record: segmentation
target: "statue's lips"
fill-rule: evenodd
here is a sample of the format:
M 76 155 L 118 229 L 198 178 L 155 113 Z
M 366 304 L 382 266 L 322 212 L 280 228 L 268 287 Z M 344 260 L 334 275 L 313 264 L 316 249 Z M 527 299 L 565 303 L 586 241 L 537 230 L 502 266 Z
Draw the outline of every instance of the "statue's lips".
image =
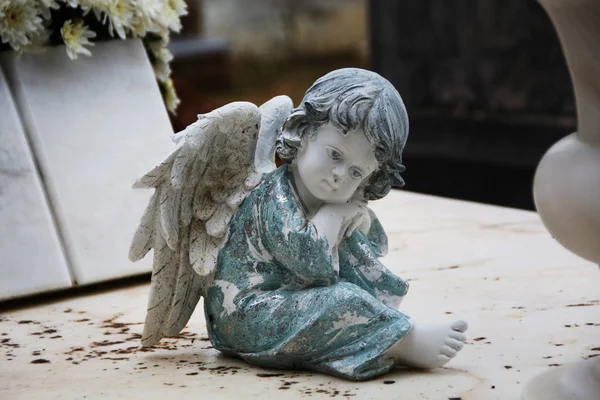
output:
M 337 191 L 339 187 L 333 184 L 329 181 L 327 179 L 323 179 L 323 181 L 329 189 L 333 191 Z

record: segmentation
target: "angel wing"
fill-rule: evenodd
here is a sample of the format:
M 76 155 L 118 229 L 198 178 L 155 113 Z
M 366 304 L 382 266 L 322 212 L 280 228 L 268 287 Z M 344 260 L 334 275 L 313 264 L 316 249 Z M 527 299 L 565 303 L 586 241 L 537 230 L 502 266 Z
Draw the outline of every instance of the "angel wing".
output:
M 199 117 L 198 121 L 173 136 L 176 147 L 164 160 L 135 183 L 133 188 L 151 188 L 155 189 L 131 244 L 129 255 L 131 261 L 141 260 L 152 248 L 154 252 L 152 279 L 142 342 L 144 346 L 152 346 L 165 336 L 175 336 L 184 328 L 213 276 L 218 254 L 226 239 L 229 222 L 245 198 L 262 181 L 262 176 L 276 168 L 274 159 L 277 134 L 293 107 L 291 99 L 286 96 L 277 96 L 258 108 L 253 103 L 241 102 L 231 103 Z

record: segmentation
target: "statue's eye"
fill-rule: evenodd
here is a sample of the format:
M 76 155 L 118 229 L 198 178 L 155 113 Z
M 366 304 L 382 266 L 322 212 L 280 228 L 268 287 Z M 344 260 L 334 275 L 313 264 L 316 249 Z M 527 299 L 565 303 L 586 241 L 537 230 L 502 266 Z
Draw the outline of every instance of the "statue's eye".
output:
M 357 179 L 362 179 L 363 176 L 360 170 L 356 168 L 351 168 L 350 172 L 352 177 L 352 178 Z
M 335 160 L 339 160 L 342 158 L 342 154 L 338 151 L 332 148 L 328 148 L 328 153 L 331 159 Z

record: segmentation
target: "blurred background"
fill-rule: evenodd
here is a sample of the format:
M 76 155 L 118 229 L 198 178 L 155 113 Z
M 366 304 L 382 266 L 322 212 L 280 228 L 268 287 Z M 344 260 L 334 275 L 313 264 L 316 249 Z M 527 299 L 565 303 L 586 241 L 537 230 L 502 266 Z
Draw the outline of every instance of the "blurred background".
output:
M 297 105 L 313 81 L 333 69 L 352 66 L 374 70 L 390 80 L 404 97 L 411 123 L 409 140 L 404 154 L 406 190 L 474 201 L 533 210 L 532 185 L 535 168 L 543 153 L 561 137 L 576 130 L 575 107 L 569 75 L 554 28 L 540 5 L 535 0 L 423 0 L 419 1 L 351 0 L 187 0 L 189 14 L 182 18 L 183 29 L 179 35 L 174 35 L 169 46 L 175 57 L 172 66 L 174 83 L 182 102 L 171 122 L 177 132 L 196 120 L 196 116 L 232 101 L 245 100 L 259 105 L 277 94 L 288 94 Z

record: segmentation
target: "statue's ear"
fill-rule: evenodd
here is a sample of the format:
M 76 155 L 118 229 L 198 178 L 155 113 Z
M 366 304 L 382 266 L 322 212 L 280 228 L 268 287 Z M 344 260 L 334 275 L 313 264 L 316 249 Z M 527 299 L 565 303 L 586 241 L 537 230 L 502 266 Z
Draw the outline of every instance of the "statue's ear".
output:
M 302 111 L 296 111 L 289 116 L 285 121 L 282 127 L 281 136 L 286 139 L 295 142 L 299 142 L 302 137 L 302 131 L 306 124 L 306 114 Z
M 281 128 L 277 141 L 277 152 L 279 157 L 286 163 L 292 163 L 296 157 L 298 149 L 302 146 L 302 140 L 305 131 L 308 127 L 306 120 L 306 116 L 303 110 L 296 110 L 285 120 Z
M 308 127 L 306 120 L 306 114 L 302 111 L 296 111 L 289 116 L 284 123 L 281 130 L 280 136 L 280 140 L 284 140 L 288 143 L 292 144 L 293 143 L 296 147 L 300 147 L 302 144 L 302 140 L 305 132 Z

